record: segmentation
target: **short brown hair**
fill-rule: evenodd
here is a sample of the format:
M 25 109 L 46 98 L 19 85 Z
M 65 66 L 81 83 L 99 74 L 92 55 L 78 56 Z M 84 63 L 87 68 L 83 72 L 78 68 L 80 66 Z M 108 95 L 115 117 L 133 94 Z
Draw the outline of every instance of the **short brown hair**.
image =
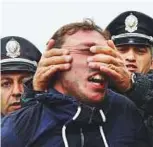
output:
M 56 31 L 52 37 L 50 38 L 55 40 L 55 45 L 53 46 L 58 48 L 61 47 L 64 42 L 64 35 L 71 35 L 75 33 L 80 30 L 91 30 L 91 31 L 93 30 L 99 32 L 105 39 L 109 39 L 110 37 L 107 33 L 102 30 L 99 26 L 95 24 L 93 20 L 89 19 L 84 19 L 83 22 L 76 22 L 65 25 Z

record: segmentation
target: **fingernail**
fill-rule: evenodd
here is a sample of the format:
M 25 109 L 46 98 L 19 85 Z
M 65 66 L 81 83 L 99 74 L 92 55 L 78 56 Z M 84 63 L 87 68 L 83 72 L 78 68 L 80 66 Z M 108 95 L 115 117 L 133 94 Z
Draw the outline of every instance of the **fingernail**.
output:
M 71 65 L 69 64 L 65 64 L 64 67 L 65 65 L 65 69 L 69 69 Z
M 66 56 L 65 59 L 66 62 L 68 62 L 72 60 L 72 57 L 70 56 Z
M 93 58 L 92 57 L 88 57 L 87 60 L 87 62 L 89 62 L 93 61 Z
M 69 54 L 69 50 L 65 50 L 63 53 L 63 55 L 65 55 Z
M 94 46 L 90 48 L 90 51 L 94 53 L 96 52 L 96 47 Z
M 87 65 L 90 67 L 94 67 L 94 63 L 91 63 L 91 62 Z

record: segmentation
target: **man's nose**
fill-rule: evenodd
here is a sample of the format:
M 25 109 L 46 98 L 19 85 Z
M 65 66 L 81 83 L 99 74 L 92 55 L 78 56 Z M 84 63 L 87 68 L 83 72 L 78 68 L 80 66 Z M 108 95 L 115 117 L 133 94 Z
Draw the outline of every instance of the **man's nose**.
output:
M 133 62 L 135 62 L 136 61 L 134 52 L 132 51 L 134 50 L 130 50 L 126 55 L 126 61 Z
M 17 98 L 21 98 L 21 96 L 23 92 L 23 84 L 15 83 L 14 86 L 13 90 L 12 95 L 13 96 Z

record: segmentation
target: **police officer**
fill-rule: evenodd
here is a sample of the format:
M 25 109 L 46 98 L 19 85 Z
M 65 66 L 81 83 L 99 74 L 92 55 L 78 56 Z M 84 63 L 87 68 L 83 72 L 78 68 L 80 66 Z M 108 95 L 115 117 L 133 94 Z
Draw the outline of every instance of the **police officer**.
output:
M 114 42 L 128 69 L 132 74 L 132 84 L 130 89 L 129 89 L 125 92 L 128 97 L 131 98 L 142 111 L 145 121 L 150 132 L 151 133 L 152 141 L 153 143 L 153 71 L 151 68 L 153 65 L 153 56 L 152 58 L 153 52 L 153 18 L 143 13 L 135 11 L 127 11 L 122 13 L 113 20 L 106 28 L 110 33 L 111 37 Z
M 37 65 L 38 61 L 40 60 L 41 54 L 41 53 L 36 46 L 31 43 L 31 42 L 24 38 L 16 36 L 8 36 L 1 39 L 1 58 L 0 62 L 1 66 L 1 88 L 0 86 L 1 94 L 1 115 L 3 116 L 20 108 L 21 108 L 21 106 L 20 99 L 23 92 L 23 81 L 24 81 L 32 77 L 35 72 Z

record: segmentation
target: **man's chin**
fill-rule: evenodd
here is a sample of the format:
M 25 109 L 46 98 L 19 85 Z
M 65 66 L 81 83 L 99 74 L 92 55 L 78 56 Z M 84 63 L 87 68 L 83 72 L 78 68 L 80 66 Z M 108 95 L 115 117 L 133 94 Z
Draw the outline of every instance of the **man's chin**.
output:
M 14 106 L 10 106 L 10 109 L 9 107 L 8 113 L 14 112 L 15 111 L 21 108 L 21 105 L 16 105 Z
M 98 103 L 103 101 L 105 96 L 105 92 L 103 93 L 94 93 L 96 94 L 93 93 L 89 95 L 88 94 L 87 101 L 90 103 Z
M 93 102 L 93 103 L 97 103 L 103 101 L 104 100 L 104 96 L 98 97 L 99 96 L 95 97 L 97 96 L 90 98 L 89 100 Z

